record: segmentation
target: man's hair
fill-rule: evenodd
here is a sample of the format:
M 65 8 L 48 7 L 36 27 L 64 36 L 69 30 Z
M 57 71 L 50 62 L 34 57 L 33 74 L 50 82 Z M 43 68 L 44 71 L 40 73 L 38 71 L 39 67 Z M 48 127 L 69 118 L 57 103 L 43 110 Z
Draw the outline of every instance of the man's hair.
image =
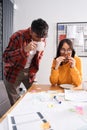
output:
M 48 31 L 49 27 L 47 23 L 45 23 L 47 22 L 40 18 L 38 19 L 33 21 L 31 25 L 31 30 L 36 33 L 38 37 L 42 38 L 43 37 L 47 37 L 48 35 Z

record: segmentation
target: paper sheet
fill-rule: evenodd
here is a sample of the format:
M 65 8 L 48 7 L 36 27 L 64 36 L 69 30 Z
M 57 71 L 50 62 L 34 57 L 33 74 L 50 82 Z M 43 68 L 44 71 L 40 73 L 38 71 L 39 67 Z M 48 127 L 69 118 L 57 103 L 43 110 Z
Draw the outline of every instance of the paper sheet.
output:
M 38 115 L 37 113 L 33 112 L 34 113 L 30 113 L 15 115 L 16 116 L 10 115 L 8 115 L 8 118 L 9 130 L 25 130 L 23 129 L 27 130 L 28 129 L 33 130 L 37 128 L 39 130 L 40 130 L 41 126 L 42 120 Z
M 76 25 L 71 26 L 73 25 L 68 25 L 67 28 L 67 37 L 70 38 L 75 38 L 76 36 L 76 32 L 77 28 Z
M 81 90 L 76 90 L 78 91 L 74 90 L 65 90 L 65 98 L 66 100 L 75 101 L 87 102 L 87 91 Z
M 77 110 L 84 106 L 78 106 L 77 102 L 74 102 L 76 103 L 69 101 L 64 101 L 63 99 L 61 104 L 60 104 L 54 100 L 53 100 L 51 96 L 55 95 L 58 100 L 59 100 L 65 96 L 63 92 L 63 94 L 56 93 L 55 91 L 47 91 L 49 92 L 31 93 L 27 93 L 24 97 L 19 103 L 13 110 L 8 117 L 9 130 L 28 130 L 42 130 L 41 126 L 43 122 L 41 121 L 44 119 L 50 123 L 51 127 L 52 128 L 46 130 L 50 130 L 79 130 L 77 129 L 86 124 L 87 124 L 86 119 L 86 118 L 85 114 L 81 115 L 81 111 L 80 110 L 80 114 Z M 71 96 L 73 100 L 73 96 L 72 93 L 75 93 L 73 92 L 71 93 L 67 90 L 69 92 L 65 94 L 67 95 L 66 96 L 69 94 L 68 100 L 69 99 L 70 101 L 70 98 Z M 43 115 L 41 119 L 40 116 L 38 116 L 37 112 L 39 112 Z M 14 118 L 15 122 L 13 125 L 12 121 L 12 117 Z M 87 106 L 87 103 L 82 102 L 80 102 L 84 104 Z M 74 96 L 74 100 L 77 101 L 76 100 Z M 77 91 L 76 91 L 75 95 L 76 95 Z M 81 93 L 84 94 L 82 91 Z M 86 107 L 85 111 L 87 108 L 87 107 Z M 79 91 L 77 92 L 80 93 Z

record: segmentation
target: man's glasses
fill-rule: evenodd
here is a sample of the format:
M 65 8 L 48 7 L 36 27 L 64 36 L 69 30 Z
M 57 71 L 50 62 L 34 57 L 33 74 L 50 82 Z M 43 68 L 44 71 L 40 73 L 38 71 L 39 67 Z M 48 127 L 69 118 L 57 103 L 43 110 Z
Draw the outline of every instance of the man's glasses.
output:
M 67 49 L 67 50 L 63 48 L 59 51 L 62 53 L 67 53 L 65 52 L 70 53 L 72 53 L 72 50 L 71 49 Z

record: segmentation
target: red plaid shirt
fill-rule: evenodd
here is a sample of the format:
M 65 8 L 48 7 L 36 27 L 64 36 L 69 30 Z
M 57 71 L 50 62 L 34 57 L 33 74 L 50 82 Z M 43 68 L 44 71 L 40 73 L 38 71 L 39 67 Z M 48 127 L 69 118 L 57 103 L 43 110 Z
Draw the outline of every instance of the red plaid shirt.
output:
M 27 61 L 27 57 L 30 55 L 24 51 L 24 47 L 32 40 L 30 33 L 30 28 L 27 29 L 23 30 L 20 30 L 12 35 L 10 39 L 9 43 L 3 54 L 3 59 L 5 64 L 4 65 L 4 74 L 6 78 L 9 82 L 14 83 L 19 73 L 23 68 L 24 70 L 25 65 Z M 43 55 L 43 51 L 39 51 L 41 52 L 37 52 L 33 58 L 31 64 L 29 68 L 29 82 L 33 82 L 35 78 L 36 73 L 39 69 L 39 64 L 41 59 Z M 45 38 L 44 41 L 45 43 Z

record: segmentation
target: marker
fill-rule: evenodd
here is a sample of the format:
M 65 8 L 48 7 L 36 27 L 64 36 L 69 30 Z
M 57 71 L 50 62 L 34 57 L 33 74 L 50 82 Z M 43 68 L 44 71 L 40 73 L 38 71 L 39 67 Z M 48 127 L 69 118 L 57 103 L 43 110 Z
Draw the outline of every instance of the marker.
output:
M 57 101 L 58 104 L 61 104 L 61 100 L 60 102 L 56 97 L 57 96 L 52 97 Z

